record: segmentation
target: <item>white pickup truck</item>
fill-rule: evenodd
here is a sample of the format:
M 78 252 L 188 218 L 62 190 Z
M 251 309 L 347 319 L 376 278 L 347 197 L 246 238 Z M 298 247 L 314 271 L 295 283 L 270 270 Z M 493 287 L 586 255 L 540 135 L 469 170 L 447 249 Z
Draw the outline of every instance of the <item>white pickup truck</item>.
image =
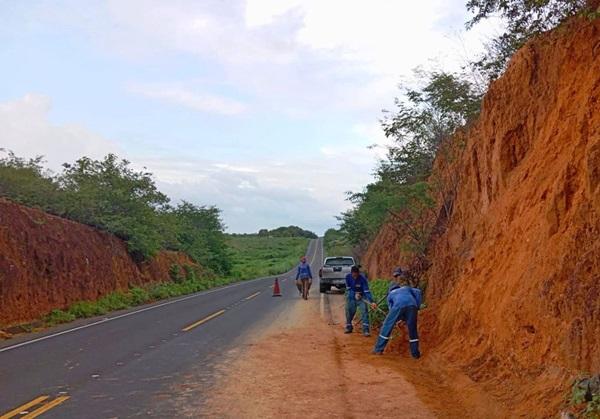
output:
M 355 264 L 353 257 L 347 256 L 337 256 L 335 257 L 328 257 L 324 259 L 323 267 L 319 270 L 320 284 L 320 292 L 323 293 L 330 291 L 332 286 L 334 286 L 339 289 L 345 289 L 345 277 L 350 273 L 351 269 Z

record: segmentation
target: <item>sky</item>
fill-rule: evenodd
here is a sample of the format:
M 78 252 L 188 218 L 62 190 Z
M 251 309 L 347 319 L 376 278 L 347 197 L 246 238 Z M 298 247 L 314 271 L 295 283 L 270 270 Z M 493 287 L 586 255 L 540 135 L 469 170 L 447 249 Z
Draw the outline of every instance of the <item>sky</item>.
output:
M 412 2 L 397 0 L 85 0 L 0 0 L 0 146 L 26 158 L 43 155 L 52 171 L 84 155 L 98 159 L 111 152 L 132 162 L 134 168 L 151 170 L 161 191 L 177 202 L 183 199 L 201 205 L 218 205 L 229 232 L 251 232 L 293 224 L 320 233 L 336 225 L 335 216 L 349 207 L 345 192 L 361 190 L 370 180 L 378 158 L 383 157 L 388 141 L 378 126 L 382 108 L 391 109 L 401 81 L 409 82 L 416 67 L 458 70 L 467 60 L 476 57 L 492 30 L 487 23 L 465 33 L 464 24 L 469 18 L 463 0 L 435 0 Z

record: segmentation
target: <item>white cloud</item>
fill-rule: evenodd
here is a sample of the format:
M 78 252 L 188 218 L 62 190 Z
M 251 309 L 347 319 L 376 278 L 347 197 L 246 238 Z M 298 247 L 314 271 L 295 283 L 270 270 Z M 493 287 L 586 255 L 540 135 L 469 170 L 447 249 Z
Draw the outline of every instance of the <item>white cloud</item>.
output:
M 240 102 L 221 96 L 202 93 L 197 93 L 180 86 L 176 86 L 149 84 L 131 84 L 128 88 L 129 91 L 146 97 L 163 101 L 170 104 L 178 105 L 192 109 L 196 111 L 214 113 L 225 115 L 234 115 L 242 113 L 246 110 L 246 106 Z
M 89 131 L 79 124 L 68 124 L 58 125 L 51 122 L 49 116 L 52 106 L 50 98 L 42 95 L 29 93 L 19 99 L 0 103 L 0 147 L 13 151 L 20 156 L 33 157 L 39 155 L 44 155 L 50 168 L 57 171 L 64 162 L 71 162 L 80 157 L 85 156 L 99 158 L 110 152 L 119 152 L 119 147 L 113 142 Z
M 381 109 L 392 105 L 400 76 L 408 76 L 414 67 L 428 64 L 433 57 L 437 66 L 453 70 L 475 55 L 490 28 L 482 25 L 477 31 L 455 36 L 466 19 L 463 0 L 435 0 L 416 2 L 381 0 L 106 0 L 64 0 L 20 7 L 30 20 L 18 27 L 28 28 L 51 23 L 43 29 L 90 40 L 91 47 L 100 46 L 108 63 L 116 59 L 121 66 L 133 63 L 149 71 L 139 71 L 140 79 L 126 87 L 129 91 L 154 100 L 202 112 L 233 116 L 267 116 L 281 125 L 286 123 L 284 116 L 306 119 L 314 127 L 327 117 L 334 133 L 338 137 L 325 140 L 301 166 L 287 151 L 284 139 L 272 148 L 278 157 L 266 156 L 261 161 L 218 161 L 192 156 L 155 156 L 131 158 L 136 164 L 146 164 L 170 196 L 199 203 L 214 203 L 224 209 L 226 221 L 235 232 L 300 222 L 318 231 L 334 222 L 332 217 L 347 207 L 343 192 L 360 189 L 369 182 L 375 159 L 382 157 L 388 143 L 376 121 Z M 26 156 L 45 154 L 53 166 L 83 155 L 99 157 L 111 150 L 121 153 L 115 143 L 74 124 L 56 125 L 49 120 L 51 101 L 43 96 L 29 95 L 0 105 L 0 145 Z M 160 79 L 169 83 L 155 83 L 161 69 Z M 378 145 L 367 151 L 367 144 Z M 226 91 L 229 96 L 213 93 Z
M 456 37 L 467 17 L 463 0 L 408 2 L 381 0 L 257 0 L 204 1 L 180 0 L 167 2 L 156 0 L 108 0 L 92 16 L 86 8 L 70 7 L 71 22 L 111 53 L 119 53 L 126 59 L 154 60 L 173 53 L 189 54 L 219 66 L 213 80 L 256 98 L 256 107 L 304 118 L 328 110 L 357 111 L 374 114 L 391 102 L 400 76 L 409 74 L 414 67 L 427 64 L 433 58 L 446 69 L 457 69 L 480 50 L 481 40 L 491 29 L 482 25 L 475 31 Z M 241 112 L 241 104 L 209 95 L 194 94 L 184 89 L 166 89 L 148 92 L 153 96 L 202 110 L 215 108 L 222 113 L 235 114 Z M 56 19 L 56 6 L 45 11 Z

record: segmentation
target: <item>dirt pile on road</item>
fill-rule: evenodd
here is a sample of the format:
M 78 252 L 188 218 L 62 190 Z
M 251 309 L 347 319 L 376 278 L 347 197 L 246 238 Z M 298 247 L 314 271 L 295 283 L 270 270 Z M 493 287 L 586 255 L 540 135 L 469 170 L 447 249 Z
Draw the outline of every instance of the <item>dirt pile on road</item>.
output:
M 194 265 L 186 255 L 173 252 L 163 252 L 150 261 L 138 265 L 129 256 L 125 242 L 108 233 L 71 221 L 0 199 L 0 326 L 36 319 L 55 308 L 66 308 L 69 304 L 81 300 L 93 300 L 113 291 L 126 289 L 131 285 L 137 285 L 149 282 L 169 280 L 169 270 L 172 265 Z
M 485 98 L 480 119 L 470 130 L 458 164 L 460 180 L 452 217 L 443 235 L 437 239 L 429 254 L 432 265 L 427 273 L 429 314 L 425 314 L 426 346 L 455 364 L 515 411 L 515 415 L 544 416 L 557 414 L 572 378 L 580 371 L 600 371 L 600 164 L 600 22 L 581 18 L 529 43 L 515 55 L 505 75 L 493 84 Z M 372 276 L 386 273 L 402 258 L 390 232 L 382 231 L 364 262 Z

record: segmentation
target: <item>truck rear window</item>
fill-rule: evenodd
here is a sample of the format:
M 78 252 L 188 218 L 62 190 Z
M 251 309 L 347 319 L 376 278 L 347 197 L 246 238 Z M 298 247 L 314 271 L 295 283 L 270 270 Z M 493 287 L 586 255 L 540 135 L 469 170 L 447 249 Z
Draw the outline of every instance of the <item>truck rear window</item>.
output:
M 339 257 L 337 258 L 327 258 L 325 261 L 325 265 L 328 266 L 353 266 L 355 261 L 351 258 L 343 257 Z

